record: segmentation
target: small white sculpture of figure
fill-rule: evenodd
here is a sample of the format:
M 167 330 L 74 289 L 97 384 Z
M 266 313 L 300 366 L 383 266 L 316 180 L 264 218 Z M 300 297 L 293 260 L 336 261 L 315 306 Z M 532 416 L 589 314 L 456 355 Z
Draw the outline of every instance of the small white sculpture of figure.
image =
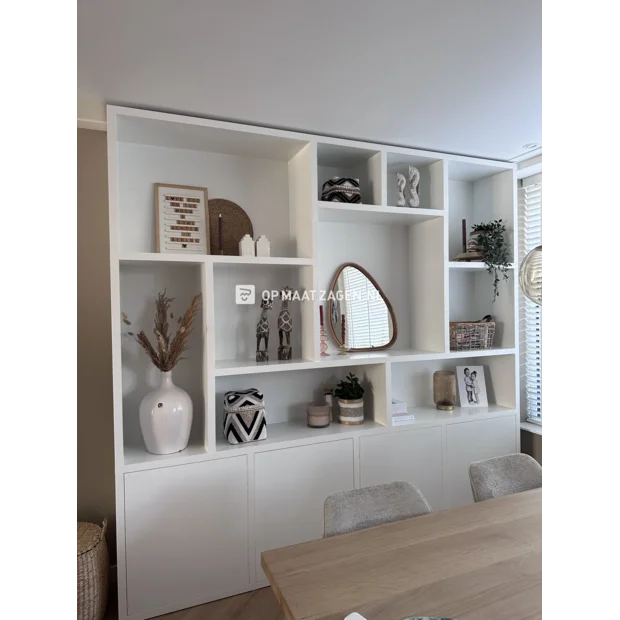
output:
M 418 193 L 419 188 L 420 174 L 418 169 L 413 166 L 409 166 L 409 191 L 410 197 L 408 201 L 408 207 L 419 207 L 420 203 L 419 192 Z
M 402 207 L 406 206 L 406 200 L 404 194 L 406 183 L 406 179 L 404 175 L 400 173 L 396 173 L 398 192 L 398 197 L 397 206 Z

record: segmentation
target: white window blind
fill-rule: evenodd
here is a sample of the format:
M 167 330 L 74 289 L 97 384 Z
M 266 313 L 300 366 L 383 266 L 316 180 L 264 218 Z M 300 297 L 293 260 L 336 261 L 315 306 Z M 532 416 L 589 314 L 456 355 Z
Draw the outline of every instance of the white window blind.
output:
M 345 299 L 346 315 L 345 337 L 347 348 L 367 348 L 383 345 L 390 340 L 389 331 L 389 320 L 387 306 L 372 284 L 359 270 L 351 268 L 345 268 L 343 272 L 344 282 L 344 290 L 348 293 Z
M 527 420 L 538 424 L 542 424 L 542 308 L 529 300 L 520 292 L 520 332 L 522 393 Z M 542 181 L 534 183 L 519 188 L 519 265 L 529 251 L 542 244 Z

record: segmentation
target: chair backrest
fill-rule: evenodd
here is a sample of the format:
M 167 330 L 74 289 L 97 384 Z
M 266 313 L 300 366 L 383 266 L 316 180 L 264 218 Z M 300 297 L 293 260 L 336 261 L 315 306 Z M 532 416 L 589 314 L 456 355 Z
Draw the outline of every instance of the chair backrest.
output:
M 324 537 L 329 537 L 378 525 L 431 513 L 432 511 L 424 495 L 411 483 L 399 481 L 337 493 L 328 497 L 325 502 L 324 511 Z
M 478 502 L 486 500 L 542 487 L 542 468 L 535 459 L 525 454 L 513 454 L 471 463 L 469 471 L 474 500 Z

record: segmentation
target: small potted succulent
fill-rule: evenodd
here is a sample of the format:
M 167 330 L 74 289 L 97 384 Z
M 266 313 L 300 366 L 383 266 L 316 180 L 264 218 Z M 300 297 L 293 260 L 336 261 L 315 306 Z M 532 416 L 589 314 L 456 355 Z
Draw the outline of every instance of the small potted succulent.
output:
M 363 400 L 364 388 L 360 385 L 359 380 L 353 373 L 349 373 L 344 380 L 339 382 L 334 392 L 339 404 L 339 422 L 348 425 L 364 424 L 364 405 Z

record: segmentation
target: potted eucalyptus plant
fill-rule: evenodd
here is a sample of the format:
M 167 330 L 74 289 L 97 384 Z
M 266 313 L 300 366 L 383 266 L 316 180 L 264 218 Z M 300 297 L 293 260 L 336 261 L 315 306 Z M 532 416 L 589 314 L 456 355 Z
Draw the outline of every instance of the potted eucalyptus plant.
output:
M 501 219 L 486 223 L 481 223 L 473 226 L 472 234 L 477 236 L 476 242 L 479 250 L 482 254 L 482 258 L 487 267 L 487 271 L 494 276 L 493 289 L 493 303 L 500 294 L 499 290 L 500 276 L 506 281 L 508 278 L 508 271 L 511 264 L 511 258 L 505 236 L 507 230 Z
M 364 405 L 363 400 L 364 388 L 360 385 L 359 380 L 353 373 L 349 373 L 344 380 L 339 382 L 334 392 L 338 402 L 339 408 L 339 422 L 348 425 L 354 425 L 363 424 L 364 420 Z

